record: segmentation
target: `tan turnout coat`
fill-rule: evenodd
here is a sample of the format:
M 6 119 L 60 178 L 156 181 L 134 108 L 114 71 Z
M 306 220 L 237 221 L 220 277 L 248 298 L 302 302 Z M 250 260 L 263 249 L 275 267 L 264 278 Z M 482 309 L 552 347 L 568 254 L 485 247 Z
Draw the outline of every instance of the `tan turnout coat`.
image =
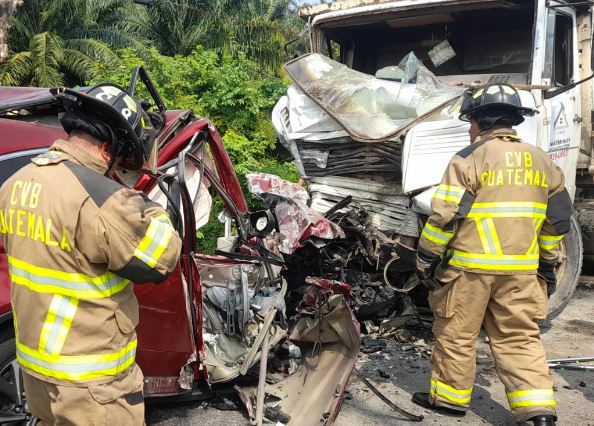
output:
M 88 386 L 109 382 L 128 373 L 134 364 L 137 345 L 135 329 L 138 322 L 138 304 L 131 283 L 161 282 L 176 266 L 180 251 L 181 241 L 163 208 L 138 192 L 127 188 L 105 177 L 106 166 L 76 146 L 60 139 L 47 153 L 33 159 L 31 164 L 18 171 L 0 189 L 0 242 L 6 247 L 11 281 L 11 296 L 16 328 L 17 358 L 26 372 L 47 382 Z

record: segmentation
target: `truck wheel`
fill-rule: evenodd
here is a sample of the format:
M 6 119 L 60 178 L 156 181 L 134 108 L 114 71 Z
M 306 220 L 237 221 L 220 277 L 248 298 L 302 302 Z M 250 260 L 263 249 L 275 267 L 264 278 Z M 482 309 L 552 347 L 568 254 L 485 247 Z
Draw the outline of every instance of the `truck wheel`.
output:
M 22 383 L 22 375 L 20 367 L 16 359 L 16 348 L 14 335 L 10 332 L 3 331 L 0 335 L 0 425 L 25 426 L 34 425 L 37 421 L 27 411 L 24 390 Z
M 576 288 L 580 277 L 582 265 L 583 253 L 582 239 L 579 225 L 575 216 L 572 216 L 570 230 L 563 240 L 560 246 L 560 262 L 557 266 L 556 272 L 557 280 L 557 288 L 555 292 L 549 299 L 548 314 L 548 319 L 551 320 L 558 316 L 568 303 Z

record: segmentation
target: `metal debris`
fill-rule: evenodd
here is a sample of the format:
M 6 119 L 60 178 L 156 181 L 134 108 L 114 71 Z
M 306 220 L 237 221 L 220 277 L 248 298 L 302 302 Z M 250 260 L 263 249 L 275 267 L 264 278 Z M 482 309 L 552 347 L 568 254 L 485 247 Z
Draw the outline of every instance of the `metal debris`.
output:
M 594 357 L 577 357 L 575 358 L 568 358 L 548 360 L 548 364 L 549 368 L 553 369 L 568 370 L 590 370 L 594 371 L 594 365 L 587 364 L 594 362 Z
M 418 416 L 408 412 L 405 410 L 399 407 L 382 394 L 373 384 L 366 379 L 358 369 L 354 369 L 354 371 L 357 376 L 374 394 L 395 411 L 405 416 L 409 420 L 415 422 L 420 422 L 425 418 L 422 415 Z

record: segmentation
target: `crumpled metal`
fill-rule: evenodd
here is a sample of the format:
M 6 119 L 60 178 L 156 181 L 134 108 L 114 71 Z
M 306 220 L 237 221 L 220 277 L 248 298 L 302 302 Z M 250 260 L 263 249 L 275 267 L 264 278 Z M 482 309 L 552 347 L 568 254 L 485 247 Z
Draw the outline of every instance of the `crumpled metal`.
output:
M 301 204 L 306 204 L 310 198 L 310 197 L 306 189 L 295 183 L 290 182 L 275 175 L 263 173 L 255 173 L 251 174 L 247 174 L 246 177 L 249 191 L 253 194 L 261 196 L 267 194 L 281 197 L 292 200 Z
M 283 237 L 279 245 L 279 251 L 286 254 L 291 254 L 297 249 L 302 247 L 302 242 L 312 237 L 315 237 L 326 240 L 331 240 L 341 238 L 345 238 L 345 233 L 338 225 L 325 218 L 322 214 L 315 211 L 305 205 L 288 201 L 278 202 L 275 208 L 275 213 L 278 223 L 279 231 Z
M 287 63 L 284 68 L 297 87 L 317 104 L 318 108 L 338 122 L 355 140 L 362 142 L 373 142 L 393 140 L 401 134 L 411 125 L 423 117 L 438 116 L 448 104 L 462 95 L 466 89 L 440 82 L 411 51 L 398 65 L 399 78 L 392 80 L 378 78 L 349 68 L 345 65 L 317 53 L 308 54 Z M 290 117 L 291 125 L 299 122 Z

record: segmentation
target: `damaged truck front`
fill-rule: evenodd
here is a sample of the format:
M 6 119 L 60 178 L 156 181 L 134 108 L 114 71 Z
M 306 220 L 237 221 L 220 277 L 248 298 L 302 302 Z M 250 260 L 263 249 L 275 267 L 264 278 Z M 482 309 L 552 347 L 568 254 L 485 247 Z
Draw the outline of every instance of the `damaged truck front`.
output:
M 478 0 L 394 0 L 346 0 L 301 8 L 300 16 L 307 21 L 311 52 L 286 64 L 285 69 L 293 83 L 273 111 L 273 122 L 280 140 L 293 157 L 311 195 L 310 207 L 339 225 L 347 237 L 311 244 L 296 251 L 288 261 L 316 270 L 316 275 L 353 285 L 352 304 L 361 320 L 412 315 L 426 310 L 426 290 L 418 286 L 414 274 L 414 249 L 430 209 L 430 201 L 451 157 L 470 143 L 467 123 L 458 120 L 462 94 L 470 88 L 487 83 L 503 82 L 518 87 L 523 105 L 540 111 L 516 128 L 522 140 L 542 148 L 565 172 L 567 188 L 576 201 L 576 217 L 563 243 L 557 265 L 558 291 L 549 299 L 549 318 L 561 311 L 575 290 L 581 269 L 583 252 L 580 228 L 591 227 L 592 157 L 591 9 L 580 2 Z M 289 288 L 300 283 L 299 270 L 289 268 Z M 586 254 L 594 253 L 594 247 L 586 246 Z

